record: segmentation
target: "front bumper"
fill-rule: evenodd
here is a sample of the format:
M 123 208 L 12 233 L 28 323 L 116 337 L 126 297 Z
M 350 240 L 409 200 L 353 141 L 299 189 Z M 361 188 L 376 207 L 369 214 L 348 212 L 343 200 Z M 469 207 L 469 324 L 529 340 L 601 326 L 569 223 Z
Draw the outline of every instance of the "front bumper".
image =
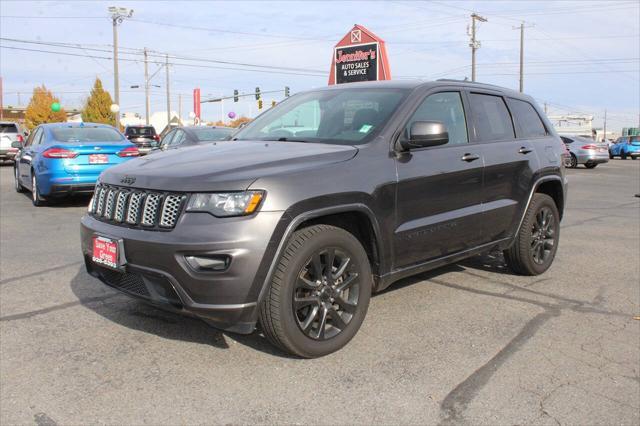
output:
M 282 217 L 282 212 L 261 212 L 252 217 L 219 219 L 205 213 L 184 213 L 175 228 L 169 232 L 142 230 L 101 222 L 88 215 L 83 216 L 81 223 L 82 250 L 88 272 L 108 285 L 128 294 L 164 308 L 203 319 L 218 328 L 235 332 L 248 333 L 253 331 L 257 318 L 258 297 L 264 283 L 263 264 L 265 253 L 271 253 L 279 241 L 274 236 L 274 231 Z M 114 271 L 95 264 L 92 259 L 93 238 L 97 235 L 122 241 L 123 255 L 126 262 L 121 271 Z M 231 260 L 225 271 L 196 271 L 185 260 L 186 255 L 220 255 L 229 256 Z

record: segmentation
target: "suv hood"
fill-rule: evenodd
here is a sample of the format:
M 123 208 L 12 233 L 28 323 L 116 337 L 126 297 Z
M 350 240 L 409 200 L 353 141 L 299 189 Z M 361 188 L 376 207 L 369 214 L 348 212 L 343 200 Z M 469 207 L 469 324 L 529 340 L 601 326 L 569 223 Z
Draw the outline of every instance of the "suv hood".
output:
M 223 191 L 244 190 L 258 178 L 276 174 L 285 174 L 349 160 L 355 156 L 358 150 L 352 146 L 311 143 L 260 141 L 226 141 L 212 144 L 191 146 L 157 153 L 126 162 L 108 169 L 100 176 L 103 183 L 121 186 L 125 184 L 137 188 L 184 192 L 207 191 Z

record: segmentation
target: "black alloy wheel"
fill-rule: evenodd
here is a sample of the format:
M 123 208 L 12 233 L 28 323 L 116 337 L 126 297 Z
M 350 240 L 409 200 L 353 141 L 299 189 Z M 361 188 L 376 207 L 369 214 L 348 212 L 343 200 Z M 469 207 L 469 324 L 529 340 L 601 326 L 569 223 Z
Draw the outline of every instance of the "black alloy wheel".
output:
M 549 195 L 541 193 L 535 193 L 527 210 L 517 234 L 511 246 L 503 252 L 506 263 L 513 272 L 523 275 L 539 275 L 546 271 L 552 264 L 558 248 L 560 232 L 560 216 L 555 202 Z
M 555 239 L 555 218 L 549 207 L 543 206 L 537 213 L 531 228 L 531 255 L 535 263 L 542 266 L 549 258 L 554 249 Z
M 352 255 L 341 249 L 331 247 L 319 251 L 313 255 L 299 273 L 294 292 L 292 302 L 297 324 L 305 335 L 315 340 L 326 340 L 334 337 L 345 329 L 353 317 L 358 305 L 359 281 L 358 267 Z
M 317 224 L 297 230 L 289 239 L 277 263 L 268 289 L 260 304 L 260 324 L 266 338 L 272 343 L 290 354 L 306 358 L 320 357 L 341 349 L 356 335 L 366 315 L 373 285 L 373 278 L 367 254 L 359 240 L 345 229 L 325 224 Z

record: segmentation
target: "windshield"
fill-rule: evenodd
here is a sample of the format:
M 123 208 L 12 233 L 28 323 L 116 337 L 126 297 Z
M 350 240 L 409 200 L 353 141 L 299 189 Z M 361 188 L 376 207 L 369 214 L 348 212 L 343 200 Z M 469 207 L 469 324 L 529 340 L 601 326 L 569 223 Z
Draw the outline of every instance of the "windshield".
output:
M 235 129 L 227 128 L 211 128 L 204 127 L 200 128 L 192 129 L 192 131 L 198 141 L 213 141 L 228 140 L 231 135 Z
M 56 141 L 72 143 L 77 142 L 122 142 L 123 138 L 120 133 L 114 129 L 106 127 L 93 128 L 89 127 L 65 127 L 60 128 L 54 128 L 51 130 L 53 137 Z
M 249 124 L 236 135 L 233 139 L 311 142 L 355 145 L 367 142 L 377 130 L 383 127 L 391 115 L 410 91 L 406 89 L 356 88 L 352 89 L 326 90 L 303 93 L 295 96 L 264 114 Z
M 18 130 L 16 125 L 14 124 L 6 124 L 2 123 L 4 124 L 0 124 L 0 133 L 18 133 Z
M 130 127 L 126 129 L 126 134 L 129 135 L 152 136 L 154 136 L 156 133 L 154 128 L 152 127 Z

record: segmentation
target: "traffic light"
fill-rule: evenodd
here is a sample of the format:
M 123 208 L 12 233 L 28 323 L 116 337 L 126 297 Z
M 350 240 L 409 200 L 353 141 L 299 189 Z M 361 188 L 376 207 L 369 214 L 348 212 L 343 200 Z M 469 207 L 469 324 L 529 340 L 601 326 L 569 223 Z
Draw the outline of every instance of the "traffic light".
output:
M 258 109 L 261 110 L 262 110 L 263 106 L 263 102 L 260 98 L 258 101 Z
M 276 101 L 274 100 L 272 100 L 271 105 L 271 107 L 275 107 L 276 105 Z
M 234 102 L 238 102 L 239 100 L 239 94 L 238 90 L 234 90 L 234 96 L 233 98 Z
M 290 88 L 287 86 L 285 86 L 284 91 L 284 95 L 285 97 L 289 97 L 290 95 Z
M 258 87 L 256 87 L 255 90 L 255 98 L 256 100 L 260 100 L 261 98 L 260 88 Z

